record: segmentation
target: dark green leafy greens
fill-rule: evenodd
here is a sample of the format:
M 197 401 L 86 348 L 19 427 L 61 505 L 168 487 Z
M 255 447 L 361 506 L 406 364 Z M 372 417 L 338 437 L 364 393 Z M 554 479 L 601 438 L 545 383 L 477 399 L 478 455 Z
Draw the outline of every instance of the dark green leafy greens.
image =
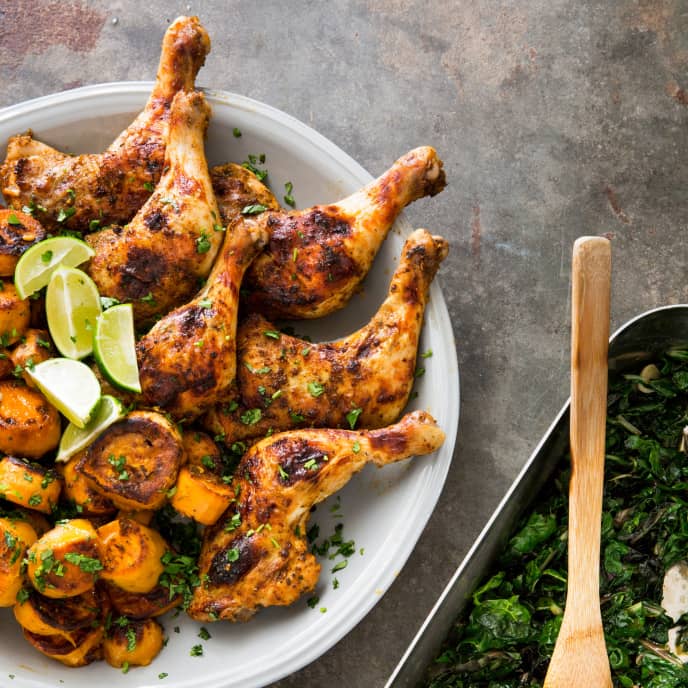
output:
M 600 589 L 603 620 L 614 685 L 623 688 L 688 688 L 688 667 L 666 649 L 669 628 L 679 625 L 678 645 L 688 648 L 688 613 L 675 624 L 661 608 L 663 575 L 673 564 L 688 559 L 688 458 L 682 430 L 688 423 L 688 351 L 670 351 L 656 362 L 658 376 L 622 375 L 612 378 L 609 385 L 604 504 L 603 509 Z M 567 499 L 570 468 L 567 456 L 538 499 L 534 510 L 521 520 L 490 577 L 481 582 L 465 612 L 456 621 L 441 652 L 427 672 L 425 688 L 522 688 L 542 685 L 562 618 L 566 588 Z

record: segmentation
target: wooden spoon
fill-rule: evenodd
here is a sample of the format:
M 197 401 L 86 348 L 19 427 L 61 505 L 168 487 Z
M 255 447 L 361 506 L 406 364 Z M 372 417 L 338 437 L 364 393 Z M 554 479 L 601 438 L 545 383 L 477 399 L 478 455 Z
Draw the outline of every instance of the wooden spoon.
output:
M 569 490 L 568 585 L 564 616 L 544 684 L 544 688 L 611 688 L 612 682 L 601 617 L 599 593 L 601 521 L 603 489 L 608 362 L 611 256 L 609 240 L 599 237 L 581 237 L 574 243 L 572 269 L 572 315 L 570 437 L 572 471 Z

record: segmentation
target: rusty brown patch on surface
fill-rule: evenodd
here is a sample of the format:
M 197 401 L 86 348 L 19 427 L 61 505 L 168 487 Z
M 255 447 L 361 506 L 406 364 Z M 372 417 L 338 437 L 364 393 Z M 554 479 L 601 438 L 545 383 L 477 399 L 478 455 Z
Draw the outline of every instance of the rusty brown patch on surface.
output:
M 480 256 L 481 234 L 482 230 L 480 216 L 480 206 L 476 203 L 473 207 L 472 211 L 471 234 L 471 252 L 475 259 L 479 262 Z
M 610 206 L 614 214 L 619 220 L 625 224 L 630 224 L 630 219 L 620 205 L 617 195 L 610 185 L 605 186 L 605 192 Z
M 666 93 L 670 96 L 680 104 L 686 106 L 684 105 L 688 105 L 688 92 L 684 89 L 680 87 L 676 82 L 670 81 L 666 86 Z
M 76 52 L 86 52 L 94 48 L 107 16 L 90 7 L 86 3 L 55 0 L 37 2 L 29 0 L 13 0 L 2 3 L 0 29 L 0 43 L 3 47 L 0 58 L 0 63 L 12 69 L 19 67 L 24 57 L 29 54 L 40 54 L 51 46 L 62 45 Z
M 610 241 L 615 238 L 616 234 L 614 232 L 608 231 L 610 232 L 603 232 L 601 236 L 609 240 Z
M 685 23 L 681 21 L 684 11 L 683 3 L 679 0 L 638 0 L 633 3 L 618 3 L 623 9 L 623 22 L 630 28 L 640 32 L 652 32 L 656 37 L 660 52 L 664 62 L 668 66 L 674 68 L 685 66 L 688 62 L 688 52 L 682 46 L 682 35 L 684 31 Z

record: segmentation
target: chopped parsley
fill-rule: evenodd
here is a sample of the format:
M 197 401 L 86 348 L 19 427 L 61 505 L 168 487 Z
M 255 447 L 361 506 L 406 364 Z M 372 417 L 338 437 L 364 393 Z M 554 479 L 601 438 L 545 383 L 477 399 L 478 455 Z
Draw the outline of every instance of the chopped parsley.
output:
M 246 425 L 253 425 L 260 421 L 262 417 L 262 413 L 261 409 L 257 408 L 252 408 L 254 409 L 249 409 L 242 413 L 240 417 L 241 422 Z
M 57 222 L 63 223 L 76 213 L 76 209 L 73 207 L 68 207 L 60 209 L 57 215 Z
M 308 392 L 314 397 L 319 397 L 324 393 L 325 389 L 324 385 L 316 381 L 310 381 L 307 385 Z
M 192 647 L 190 651 L 190 656 L 194 657 L 198 657 L 203 656 L 203 649 L 202 645 L 198 644 Z
M 291 181 L 285 182 L 285 189 L 284 202 L 288 205 L 293 208 L 295 207 L 295 202 L 294 198 L 292 194 L 293 190 L 293 185 Z
M 346 415 L 346 419 L 351 429 L 354 430 L 358 419 L 362 412 L 362 408 L 356 408 L 349 411 Z
M 266 336 L 266 337 L 274 339 L 279 339 L 281 335 L 279 331 L 273 330 L 267 330 L 262 333 Z
M 260 204 L 251 204 L 246 206 L 241 210 L 241 214 L 246 215 L 256 215 L 262 213 L 267 210 L 267 206 Z
M 227 550 L 226 554 L 226 558 L 229 563 L 234 562 L 238 560 L 240 555 L 239 550 L 235 547 L 234 547 Z
M 103 569 L 103 565 L 99 559 L 78 553 L 74 552 L 69 552 L 64 555 L 64 560 L 79 567 L 84 573 L 95 573 Z
M 212 245 L 209 239 L 208 235 L 204 229 L 202 229 L 199 236 L 196 240 L 196 249 L 197 253 L 202 254 L 206 253 L 210 250 Z
M 15 213 L 10 213 L 7 219 L 7 223 L 14 226 L 21 226 L 21 222 Z
M 242 133 L 239 128 L 235 127 L 234 127 L 232 132 L 234 137 L 236 138 L 240 138 L 242 135 Z

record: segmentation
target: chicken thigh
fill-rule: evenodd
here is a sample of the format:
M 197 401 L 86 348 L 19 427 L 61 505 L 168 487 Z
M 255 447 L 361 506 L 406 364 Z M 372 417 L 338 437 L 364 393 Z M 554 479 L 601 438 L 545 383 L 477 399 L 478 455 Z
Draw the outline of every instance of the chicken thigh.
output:
M 268 240 L 263 228 L 238 225 L 228 230 L 218 259 L 203 290 L 189 303 L 172 311 L 156 323 L 136 344 L 143 403 L 159 407 L 173 415 L 177 420 L 197 417 L 225 395 L 235 376 L 236 358 L 236 332 L 240 284 L 246 269 Z
M 214 407 L 203 420 L 207 428 L 231 442 L 263 436 L 270 429 L 276 432 L 303 425 L 314 427 L 348 427 L 352 412 L 360 427 L 377 428 L 394 422 L 405 407 L 414 381 L 417 349 L 429 287 L 441 262 L 447 256 L 448 246 L 445 240 L 418 228 L 406 241 L 386 299 L 368 324 L 353 334 L 336 342 L 314 344 L 279 332 L 276 327 L 260 315 L 253 314 L 238 327 L 237 388 L 233 397 Z
M 444 442 L 444 434 L 429 414 L 417 411 L 406 416 L 396 425 L 372 431 L 353 431 L 330 429 L 309 429 L 286 432 L 265 439 L 255 445 L 244 455 L 235 474 L 236 506 L 230 507 L 216 524 L 206 529 L 199 561 L 199 575 L 203 583 L 196 588 L 188 614 L 198 621 L 228 620 L 247 621 L 262 607 L 290 604 L 315 587 L 321 567 L 309 549 L 306 536 L 308 519 L 312 507 L 343 487 L 368 461 L 380 466 L 437 450 Z
M 0 187 L 7 203 L 16 210 L 27 207 L 48 231 L 66 228 L 88 232 L 89 227 L 128 222 L 143 204 L 161 176 L 171 103 L 176 92 L 193 90 L 196 76 L 210 48 L 209 38 L 197 17 L 180 17 L 171 24 L 164 36 L 156 83 L 144 109 L 128 128 L 101 154 L 67 155 L 35 140 L 30 132 L 9 138 L 6 160 L 0 168 Z
M 298 319 L 322 317 L 343 307 L 366 275 L 380 246 L 401 210 L 414 200 L 439 193 L 446 184 L 441 161 L 432 147 L 421 147 L 407 153 L 379 178 L 352 195 L 334 204 L 317 206 L 301 211 L 267 211 L 252 220 L 265 226 L 270 233 L 270 241 L 264 253 L 256 260 L 247 274 L 247 306 L 272 318 Z
M 204 154 L 204 138 L 211 111 L 200 92 L 179 92 L 172 103 L 169 127 L 169 140 L 165 153 L 165 171 L 153 194 L 126 227 L 113 226 L 86 236 L 95 253 L 86 270 L 95 281 L 101 295 L 132 303 L 137 323 L 146 322 L 185 302 L 195 294 L 210 271 L 224 236 Z

